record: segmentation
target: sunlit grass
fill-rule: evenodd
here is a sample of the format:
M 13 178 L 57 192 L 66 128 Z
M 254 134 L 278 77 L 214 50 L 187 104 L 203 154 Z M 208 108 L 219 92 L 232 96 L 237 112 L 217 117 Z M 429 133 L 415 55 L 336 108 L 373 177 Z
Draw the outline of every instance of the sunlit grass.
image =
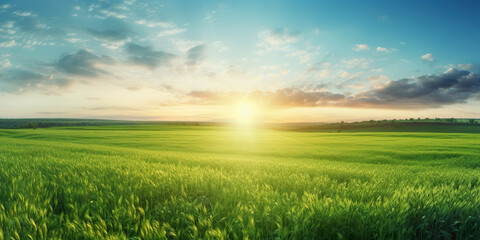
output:
M 480 171 L 480 136 L 474 134 L 440 133 L 304 133 L 258 129 L 246 134 L 240 128 L 160 126 L 105 126 L 96 127 L 53 129 L 0 130 L 0 239 L 100 239 L 104 238 L 123 239 L 137 237 L 143 239 L 193 239 L 197 238 L 226 239 L 242 238 L 259 239 L 429 239 L 436 238 L 477 239 L 480 235 Z

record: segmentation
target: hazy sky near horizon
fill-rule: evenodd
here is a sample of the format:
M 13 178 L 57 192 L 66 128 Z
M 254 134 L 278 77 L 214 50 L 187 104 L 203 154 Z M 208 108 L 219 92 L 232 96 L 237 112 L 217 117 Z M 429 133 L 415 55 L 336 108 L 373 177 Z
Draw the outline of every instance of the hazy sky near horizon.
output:
M 60 117 L 151 120 L 222 121 L 233 119 L 236 104 L 246 101 L 259 106 L 264 122 L 299 122 L 421 117 L 455 117 L 480 118 L 480 18 L 478 1 L 200 1 L 168 0 L 164 1 L 116 0 L 87 1 L 43 0 L 0 0 L 0 118 L 35 117 L 55 118 Z

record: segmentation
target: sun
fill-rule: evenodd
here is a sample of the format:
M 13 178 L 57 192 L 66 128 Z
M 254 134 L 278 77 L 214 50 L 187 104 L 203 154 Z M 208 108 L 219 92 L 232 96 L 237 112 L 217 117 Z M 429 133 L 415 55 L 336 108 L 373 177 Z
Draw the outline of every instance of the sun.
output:
M 235 123 L 240 126 L 245 127 L 252 127 L 258 124 L 260 120 L 259 116 L 260 112 L 259 106 L 251 102 L 239 102 L 235 107 Z

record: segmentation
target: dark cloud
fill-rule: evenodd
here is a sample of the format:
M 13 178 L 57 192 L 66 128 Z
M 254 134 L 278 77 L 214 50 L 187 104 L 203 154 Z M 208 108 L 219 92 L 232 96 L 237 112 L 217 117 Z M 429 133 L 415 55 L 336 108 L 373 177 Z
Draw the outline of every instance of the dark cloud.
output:
M 436 75 L 426 75 L 415 78 L 397 80 L 388 82 L 384 84 L 380 85 L 373 89 L 359 94 L 350 99 L 350 105 L 381 106 L 388 106 L 393 108 L 428 107 L 439 107 L 445 105 L 460 103 L 464 103 L 469 99 L 475 97 L 480 91 L 480 76 L 468 71 L 461 71 L 451 68 L 443 73 Z
M 24 88 L 35 85 L 40 82 L 42 82 L 46 77 L 41 74 L 25 70 L 17 69 L 13 69 L 1 73 L 0 76 L 2 80 L 2 90 L 7 91 L 15 91 L 19 89 Z
M 128 38 L 128 32 L 127 32 L 122 29 L 107 30 L 101 31 L 93 29 L 90 29 L 87 31 L 95 37 L 103 40 L 112 41 L 120 41 L 124 40 Z
M 436 75 L 426 75 L 415 78 L 397 80 L 378 85 L 370 90 L 353 95 L 346 95 L 334 93 L 327 91 L 320 91 L 317 89 L 305 90 L 297 88 L 285 88 L 274 91 L 236 92 L 193 91 L 186 94 L 193 99 L 193 103 L 200 104 L 223 105 L 244 99 L 274 107 L 310 107 L 325 106 L 348 107 L 404 109 L 413 108 L 433 108 L 451 104 L 464 103 L 468 100 L 478 98 L 480 94 L 480 76 L 468 71 L 462 71 L 454 69 L 449 69 L 443 73 Z
M 98 56 L 86 50 L 79 50 L 77 53 L 62 55 L 58 61 L 52 64 L 41 63 L 34 67 L 19 69 L 8 69 L 0 72 L 0 91 L 5 92 L 21 93 L 28 91 L 41 91 L 49 93 L 54 93 L 68 88 L 79 80 L 69 77 L 69 75 L 88 77 L 92 78 L 108 74 L 108 72 L 99 68 L 98 64 L 112 64 L 115 62 L 113 58 L 106 56 Z
M 101 30 L 90 28 L 86 29 L 88 33 L 92 35 L 96 38 L 107 41 L 117 42 L 128 39 L 132 32 L 126 25 L 125 23 L 118 21 L 113 21 L 108 24 L 106 28 Z
M 61 24 L 53 24 L 53 25 L 49 22 L 42 19 L 42 21 L 37 17 L 20 17 L 9 21 L 12 26 L 10 30 L 16 31 L 15 35 L 18 42 L 22 38 L 33 41 L 40 41 L 53 40 L 58 37 L 65 35 L 65 31 L 59 26 Z
M 63 55 L 60 59 L 55 65 L 58 70 L 67 74 L 88 77 L 97 77 L 101 75 L 109 74 L 108 72 L 99 68 L 96 64 L 110 64 L 114 63 L 114 58 L 107 56 L 98 56 L 86 50 L 79 50 L 77 53 L 71 54 Z
M 34 90 L 39 90 L 48 91 L 61 88 L 66 88 L 70 86 L 74 82 L 66 78 L 58 77 L 53 74 L 47 75 L 43 73 L 35 72 L 30 70 L 16 69 L 11 69 L 1 72 L 0 73 L 0 91 L 7 92 L 15 92 L 19 93 Z
M 35 18 L 23 18 L 21 19 L 16 21 L 15 26 L 17 26 L 21 31 L 30 33 L 34 33 L 43 35 L 46 33 L 64 33 L 60 30 L 55 28 L 48 27 L 37 19 Z
M 203 45 L 198 45 L 189 49 L 187 53 L 187 62 L 186 64 L 190 66 L 194 66 L 205 59 L 206 52 L 207 48 L 206 45 L 201 44 Z
M 125 49 L 129 57 L 129 62 L 136 65 L 141 65 L 151 69 L 154 69 L 158 67 L 170 64 L 172 60 L 177 57 L 173 54 L 161 51 L 154 51 L 153 47 L 149 46 L 141 46 L 133 43 L 129 43 L 125 45 Z

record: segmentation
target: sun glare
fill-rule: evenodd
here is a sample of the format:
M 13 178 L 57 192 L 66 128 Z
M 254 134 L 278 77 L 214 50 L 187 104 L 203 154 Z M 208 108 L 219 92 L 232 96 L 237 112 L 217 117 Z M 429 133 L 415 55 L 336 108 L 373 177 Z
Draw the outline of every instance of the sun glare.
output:
M 235 107 L 235 123 L 240 126 L 245 127 L 252 127 L 259 123 L 259 107 L 256 105 L 250 102 L 240 102 L 242 103 L 238 103 Z

